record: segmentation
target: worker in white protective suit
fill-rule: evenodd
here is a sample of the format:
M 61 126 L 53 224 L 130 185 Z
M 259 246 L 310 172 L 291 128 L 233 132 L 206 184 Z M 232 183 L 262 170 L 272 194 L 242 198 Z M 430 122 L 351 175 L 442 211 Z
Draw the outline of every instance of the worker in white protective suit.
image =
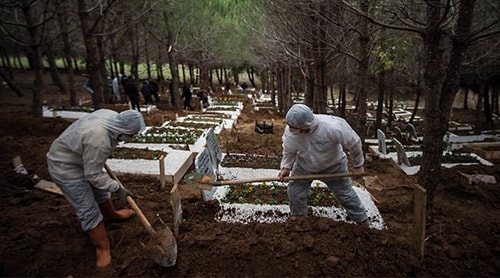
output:
M 283 153 L 279 175 L 281 179 L 288 176 L 319 174 L 344 173 L 348 172 L 348 162 L 345 150 L 349 151 L 352 161 L 354 175 L 362 175 L 364 171 L 364 157 L 360 138 L 347 122 L 342 118 L 330 115 L 314 114 L 310 108 L 303 104 L 294 104 L 285 115 L 287 124 L 282 138 Z M 323 179 L 322 180 L 334 194 L 337 200 L 346 210 L 350 218 L 359 225 L 370 226 L 365 208 L 353 188 L 350 177 Z M 287 192 L 289 199 L 290 213 L 291 217 L 302 216 L 307 216 L 308 210 L 307 199 L 312 180 L 291 180 L 288 185 Z
M 127 195 L 133 194 L 109 176 L 103 169 L 106 162 L 120 141 L 131 141 L 133 136 L 145 129 L 144 119 L 140 112 L 133 110 L 124 111 L 120 113 L 106 109 L 100 109 L 75 121 L 52 143 L 47 155 L 48 169 L 52 179 L 62 191 L 66 199 L 76 210 L 76 214 L 81 224 L 82 229 L 86 231 L 96 249 L 96 266 L 98 270 L 105 270 L 111 265 L 111 258 L 110 245 L 103 218 L 118 221 L 129 219 L 136 214 L 132 209 L 124 209 L 116 210 L 110 198 L 112 193 L 117 194 L 123 204 L 127 203 Z

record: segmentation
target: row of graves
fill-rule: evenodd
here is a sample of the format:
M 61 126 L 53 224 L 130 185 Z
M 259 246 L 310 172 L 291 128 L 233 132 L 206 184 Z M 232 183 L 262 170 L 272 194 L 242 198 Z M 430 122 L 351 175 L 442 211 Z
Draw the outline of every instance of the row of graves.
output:
M 175 120 L 166 121 L 159 126 L 147 126 L 144 132 L 135 136 L 132 142 L 121 142 L 115 150 L 111 158 L 107 160 L 107 164 L 112 171 L 118 174 L 132 174 L 152 176 L 160 178 L 161 189 L 165 189 L 166 184 L 177 184 L 192 165 L 195 157 L 205 146 L 208 134 L 218 134 L 224 129 L 232 129 L 243 107 L 243 103 L 234 99 L 211 99 L 211 105 L 198 113 L 188 114 L 183 117 L 176 116 Z M 51 109 L 46 106 L 43 110 L 43 116 L 61 118 L 73 121 L 95 110 L 91 108 L 76 107 L 72 108 L 55 108 Z M 158 110 L 155 105 L 144 105 L 140 107 L 142 113 L 152 113 Z
M 490 166 L 497 162 L 500 157 L 500 141 L 499 132 L 493 131 L 485 131 L 480 134 L 473 134 L 473 127 L 469 125 L 455 122 L 450 122 L 448 131 L 443 138 L 443 142 L 446 147 L 442 155 L 442 166 L 449 168 L 458 165 L 469 165 L 480 164 Z M 398 127 L 393 127 L 388 137 L 381 129 L 377 130 L 377 139 L 366 139 L 364 143 L 368 144 L 368 149 L 371 154 L 383 159 L 389 159 L 393 161 L 395 166 L 398 167 L 408 175 L 414 175 L 418 173 L 420 169 L 420 164 L 422 157 L 422 150 L 421 145 L 423 141 L 423 136 L 417 133 L 416 129 L 411 123 L 407 123 L 403 131 Z

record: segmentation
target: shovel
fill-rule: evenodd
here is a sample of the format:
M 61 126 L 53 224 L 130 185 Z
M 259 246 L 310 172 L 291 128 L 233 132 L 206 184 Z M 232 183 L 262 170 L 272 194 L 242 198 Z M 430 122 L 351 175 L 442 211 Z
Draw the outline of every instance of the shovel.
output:
M 317 174 L 310 175 L 288 176 L 283 178 L 282 180 L 278 177 L 267 177 L 248 179 L 235 180 L 231 180 L 215 181 L 215 177 L 211 175 L 207 175 L 200 173 L 193 172 L 186 175 L 184 179 L 187 184 L 193 187 L 198 188 L 205 190 L 211 190 L 215 186 L 220 186 L 241 184 L 257 182 L 274 181 L 279 181 L 302 180 L 317 179 L 340 178 L 345 177 L 358 176 L 358 175 L 351 173 Z
M 165 267 L 170 267 L 176 265 L 177 253 L 177 245 L 176 240 L 172 232 L 167 225 L 162 231 L 155 231 L 152 226 L 143 213 L 132 198 L 131 196 L 127 196 L 127 200 L 129 204 L 136 213 L 139 219 L 146 229 L 149 234 L 155 242 L 155 244 L 152 250 L 153 260 L 159 265 Z M 121 187 L 124 187 L 117 177 L 106 163 L 104 166 L 108 174 L 115 180 L 116 180 Z

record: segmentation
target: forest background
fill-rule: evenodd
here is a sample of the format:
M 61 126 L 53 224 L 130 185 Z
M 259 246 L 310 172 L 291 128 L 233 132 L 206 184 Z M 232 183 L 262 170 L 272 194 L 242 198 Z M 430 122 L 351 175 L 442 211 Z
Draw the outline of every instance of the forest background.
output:
M 230 83 L 238 85 L 240 73 L 246 72 L 251 85 L 271 93 L 272 100 L 282 114 L 303 94 L 303 102 L 319 113 L 330 111 L 344 117 L 348 114 L 346 96 L 348 92 L 355 95 L 356 106 L 352 113 L 356 117 L 353 126 L 364 140 L 367 136 L 367 101 L 369 96 L 376 95 L 377 113 L 374 129 L 388 130 L 391 126 L 391 117 L 384 123 L 382 114 L 392 115 L 393 104 L 398 95 L 415 96 L 415 112 L 423 104 L 424 131 L 422 168 L 418 181 L 428 189 L 428 204 L 431 208 L 440 173 L 441 156 L 444 146 L 439 144 L 447 130 L 454 98 L 460 89 L 479 95 L 476 129 L 493 128 L 493 116 L 498 110 L 500 8 L 498 2 L 483 0 L 376 1 L 362 0 L 357 1 L 227 0 L 144 1 L 90 0 L 17 0 L 0 3 L 1 50 L 2 62 L 0 73 L 6 84 L 20 96 L 26 95 L 25 89 L 16 85 L 14 68 L 33 71 L 32 104 L 32 117 L 42 117 L 41 91 L 48 89 L 42 77 L 48 71 L 61 94 L 68 96 L 69 106 L 77 105 L 75 74 L 87 73 L 96 91 L 92 96 L 93 107 L 100 108 L 106 101 L 107 76 L 116 76 L 120 73 L 148 79 L 169 80 L 175 92 L 184 83 L 195 84 L 204 90 L 217 89 Z M 64 69 L 68 74 L 67 88 L 60 79 L 56 59 L 64 60 Z M 180 95 L 173 94 L 173 110 L 181 110 Z M 28 65 L 22 63 L 22 57 L 27 57 Z M 144 65 L 145 72 L 140 71 L 140 65 Z

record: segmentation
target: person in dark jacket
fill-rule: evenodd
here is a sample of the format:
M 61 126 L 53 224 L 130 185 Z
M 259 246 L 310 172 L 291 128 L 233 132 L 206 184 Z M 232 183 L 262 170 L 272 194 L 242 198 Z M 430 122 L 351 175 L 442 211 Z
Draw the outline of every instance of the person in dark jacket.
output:
M 129 76 L 126 82 L 124 82 L 124 89 L 125 93 L 128 97 L 131 103 L 132 109 L 137 109 L 140 113 L 140 98 L 138 90 L 132 76 Z
M 152 90 L 152 93 L 156 103 L 159 103 L 160 101 L 159 92 L 159 88 L 158 84 L 155 80 L 151 80 L 149 83 L 150 86 Z
M 144 98 L 145 104 L 146 105 L 151 104 L 152 106 L 153 102 L 152 95 L 153 97 L 152 89 L 149 83 L 145 80 L 144 80 L 142 84 L 141 92 Z
M 192 94 L 191 90 L 190 85 L 186 83 L 183 87 L 183 92 L 182 96 L 184 99 L 184 105 L 183 109 L 186 110 L 188 107 L 192 112 L 194 109 L 191 105 Z

